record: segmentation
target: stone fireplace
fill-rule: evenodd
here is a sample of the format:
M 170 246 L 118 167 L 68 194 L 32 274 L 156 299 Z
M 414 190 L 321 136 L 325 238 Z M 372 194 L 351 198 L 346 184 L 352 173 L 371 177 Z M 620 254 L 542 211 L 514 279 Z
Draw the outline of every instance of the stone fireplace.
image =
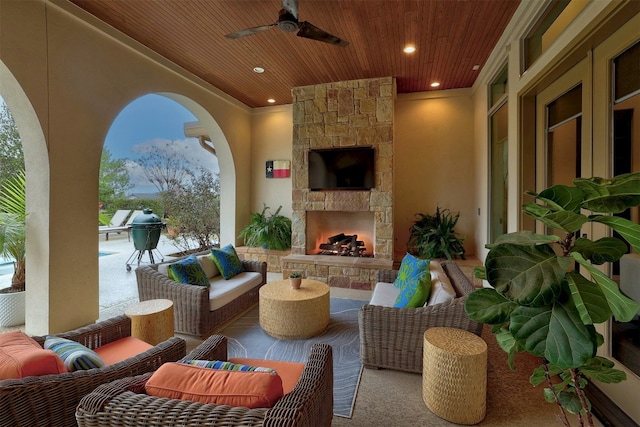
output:
M 331 237 L 342 233 L 346 235 L 356 235 L 358 241 L 361 241 L 364 249 L 364 256 L 375 256 L 375 251 L 374 214 L 371 212 L 350 212 L 328 211 L 307 211 L 306 242 L 306 255 L 316 255 L 322 252 L 320 245 L 328 242 Z
M 393 109 L 396 90 L 395 80 L 391 77 L 297 87 L 292 90 L 293 100 L 292 204 L 293 210 L 292 255 L 283 258 L 283 274 L 287 275 L 292 270 L 302 270 L 306 277 L 327 281 L 331 286 L 354 287 L 370 289 L 374 284 L 375 270 L 382 268 L 391 268 L 393 260 L 393 184 L 392 180 L 393 150 Z M 371 190 L 355 191 L 346 190 L 324 191 L 313 191 L 309 189 L 308 166 L 308 153 L 310 149 L 345 147 L 370 146 L 375 148 L 375 186 Z M 358 234 L 358 240 L 365 240 L 371 256 L 344 261 L 342 257 L 327 257 L 317 260 L 317 239 L 328 237 L 332 233 Z M 318 231 L 319 227 L 327 230 Z

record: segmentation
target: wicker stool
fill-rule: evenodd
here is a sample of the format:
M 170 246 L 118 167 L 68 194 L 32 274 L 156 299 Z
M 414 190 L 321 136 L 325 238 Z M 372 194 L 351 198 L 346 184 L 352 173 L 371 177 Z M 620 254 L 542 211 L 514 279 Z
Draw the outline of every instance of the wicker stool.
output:
M 424 335 L 423 372 L 423 399 L 427 407 L 436 415 L 448 421 L 460 424 L 476 424 L 484 419 L 486 412 L 487 354 L 487 346 L 484 340 L 469 332 L 459 329 L 443 327 L 435 327 L 427 330 Z
M 129 307 L 125 311 L 125 315 L 131 318 L 131 322 L 132 336 L 140 339 L 154 346 L 174 336 L 174 318 L 173 301 L 165 299 L 155 299 L 140 302 Z

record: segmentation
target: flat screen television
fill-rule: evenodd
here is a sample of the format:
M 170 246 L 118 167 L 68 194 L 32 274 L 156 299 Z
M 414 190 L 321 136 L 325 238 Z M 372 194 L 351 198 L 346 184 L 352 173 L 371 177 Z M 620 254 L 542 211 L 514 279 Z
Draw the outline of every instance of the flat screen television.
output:
M 375 187 L 375 148 L 370 146 L 358 146 L 356 147 L 346 147 L 323 149 L 313 149 L 308 152 L 309 189 L 313 191 L 342 190 L 369 190 Z

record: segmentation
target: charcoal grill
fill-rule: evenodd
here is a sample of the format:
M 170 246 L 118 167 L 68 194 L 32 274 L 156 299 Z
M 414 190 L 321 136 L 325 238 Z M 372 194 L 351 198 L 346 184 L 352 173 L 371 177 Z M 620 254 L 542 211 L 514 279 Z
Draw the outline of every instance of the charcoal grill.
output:
M 155 264 L 154 250 L 162 262 L 164 258 L 157 248 L 161 232 L 166 226 L 157 215 L 153 214 L 152 209 L 143 209 L 143 213 L 135 217 L 131 224 L 131 233 L 135 250 L 126 262 L 126 267 L 127 271 L 131 270 L 132 261 L 137 260 L 137 266 L 141 263 L 145 253 L 148 253 L 149 263 Z

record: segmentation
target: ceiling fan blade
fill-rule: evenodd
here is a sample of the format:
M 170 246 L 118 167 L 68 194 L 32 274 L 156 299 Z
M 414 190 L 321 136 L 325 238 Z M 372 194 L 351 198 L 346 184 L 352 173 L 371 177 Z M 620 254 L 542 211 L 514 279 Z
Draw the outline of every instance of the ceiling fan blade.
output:
M 254 34 L 266 31 L 272 28 L 278 24 L 276 23 L 272 24 L 260 26 L 249 28 L 232 33 L 225 35 L 226 38 L 234 39 Z
M 298 19 L 298 4 L 297 0 L 282 0 L 282 8 L 286 10 L 290 13 L 297 19 Z
M 311 39 L 327 43 L 344 47 L 350 43 L 321 29 L 306 21 L 299 23 L 300 30 L 297 34 L 297 36 Z

